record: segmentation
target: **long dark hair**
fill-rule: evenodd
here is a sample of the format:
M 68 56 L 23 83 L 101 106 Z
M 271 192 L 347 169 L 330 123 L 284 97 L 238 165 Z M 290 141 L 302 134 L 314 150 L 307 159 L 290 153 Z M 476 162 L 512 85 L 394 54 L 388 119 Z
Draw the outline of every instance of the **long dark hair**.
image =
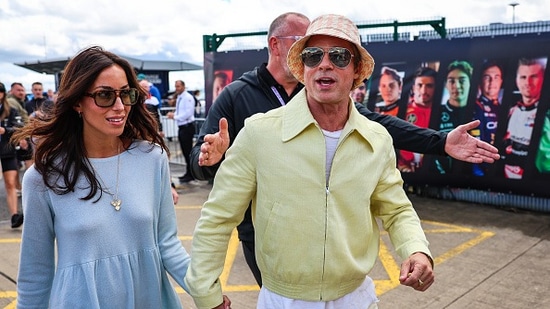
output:
M 157 130 L 158 126 L 156 121 L 146 109 L 143 103 L 147 94 L 138 84 L 134 70 L 128 61 L 98 46 L 92 46 L 81 51 L 66 65 L 60 84 L 58 98 L 52 109 L 48 111 L 43 119 L 34 118 L 24 127 L 14 134 L 12 141 L 30 137 L 35 143 L 34 163 L 37 171 L 42 175 L 45 185 L 57 194 L 66 194 L 74 191 L 79 176 L 83 173 L 90 184 L 90 192 L 82 199 L 89 200 L 100 190 L 99 200 L 103 191 L 88 160 L 83 140 L 83 122 L 73 107 L 81 101 L 85 94 L 103 70 L 113 65 L 118 65 L 125 71 L 129 87 L 138 89 L 140 93 L 138 102 L 130 109 L 123 132 L 119 137 L 128 148 L 130 144 L 123 141 L 144 140 L 151 142 L 151 151 L 156 143 L 169 154 L 167 146 Z
M 3 98 L 0 100 L 0 104 L 2 107 L 2 109 L 0 113 L 0 121 L 1 121 L 8 117 L 10 113 L 10 107 L 7 99 L 7 95 L 5 85 L 2 83 L 0 83 L 0 92 L 3 92 L 4 94 Z

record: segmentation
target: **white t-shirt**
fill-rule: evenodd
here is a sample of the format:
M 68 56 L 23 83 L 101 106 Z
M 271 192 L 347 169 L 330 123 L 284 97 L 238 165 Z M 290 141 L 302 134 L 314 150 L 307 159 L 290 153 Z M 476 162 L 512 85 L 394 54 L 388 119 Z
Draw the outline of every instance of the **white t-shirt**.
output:
M 342 130 L 334 131 L 330 131 L 322 130 L 323 134 L 325 137 L 326 152 L 327 156 L 326 157 L 326 183 L 328 184 L 329 177 L 333 159 L 338 143 L 339 138 L 341 134 Z
M 368 275 L 362 285 L 352 292 L 336 300 L 326 302 L 322 301 L 316 302 L 291 299 L 272 292 L 263 286 L 260 290 L 258 298 L 257 309 L 343 309 L 356 308 L 373 309 L 377 308 L 377 302 L 379 301 L 376 295 L 374 283 Z

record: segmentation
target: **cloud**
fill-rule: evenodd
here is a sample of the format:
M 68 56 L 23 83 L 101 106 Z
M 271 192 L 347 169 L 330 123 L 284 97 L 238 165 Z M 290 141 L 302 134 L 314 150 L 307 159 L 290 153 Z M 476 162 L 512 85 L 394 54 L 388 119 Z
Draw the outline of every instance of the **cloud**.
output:
M 280 14 L 289 11 L 301 12 L 312 18 L 325 13 L 343 14 L 356 22 L 397 20 L 406 21 L 446 16 L 447 27 L 486 25 L 492 22 L 512 22 L 512 9 L 507 3 L 500 0 L 467 0 L 446 3 L 429 0 L 417 0 L 410 2 L 395 0 L 360 2 L 353 0 L 318 0 L 314 2 L 287 0 L 272 1 L 266 0 L 210 0 L 188 1 L 157 0 L 143 3 L 127 0 L 78 0 L 70 1 L 16 0 L 0 0 L 0 80 L 6 83 L 21 81 L 29 88 L 32 82 L 39 79 L 45 83 L 45 88 L 53 87 L 53 77 L 40 75 L 34 72 L 16 67 L 12 63 L 47 59 L 70 57 L 83 48 L 92 45 L 98 45 L 119 54 L 143 59 L 184 61 L 199 64 L 203 61 L 203 35 L 266 31 L 271 21 Z M 515 10 L 516 22 L 542 20 L 550 16 L 550 7 L 542 0 L 521 1 Z

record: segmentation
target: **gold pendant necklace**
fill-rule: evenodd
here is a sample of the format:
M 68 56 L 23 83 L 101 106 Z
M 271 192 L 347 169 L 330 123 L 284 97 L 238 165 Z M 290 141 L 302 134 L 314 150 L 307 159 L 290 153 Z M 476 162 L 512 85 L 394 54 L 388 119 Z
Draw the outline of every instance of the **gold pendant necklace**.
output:
M 97 171 L 94 169 L 99 180 L 101 185 L 101 190 L 112 197 L 112 199 L 110 203 L 114 208 L 117 212 L 121 209 L 122 201 L 118 196 L 119 190 L 119 183 L 120 161 L 120 144 L 117 148 L 117 170 L 116 179 L 115 192 L 114 194 L 109 191 L 106 186 L 105 183 Z
M 120 162 L 120 158 L 121 154 L 119 152 L 119 147 L 117 147 L 117 169 L 116 182 L 115 193 L 116 194 L 112 195 L 112 199 L 110 203 L 115 209 L 117 211 L 119 211 L 121 207 L 122 201 L 118 198 L 119 184 L 119 178 Z

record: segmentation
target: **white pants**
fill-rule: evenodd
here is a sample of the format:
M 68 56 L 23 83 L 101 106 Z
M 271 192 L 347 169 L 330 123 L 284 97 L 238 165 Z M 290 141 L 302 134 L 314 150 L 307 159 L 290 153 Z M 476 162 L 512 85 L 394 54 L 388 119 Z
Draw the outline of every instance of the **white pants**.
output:
M 378 299 L 375 292 L 375 288 L 373 280 L 367 276 L 365 281 L 354 291 L 336 300 L 325 302 L 322 301 L 318 302 L 290 299 L 272 292 L 263 286 L 260 291 L 258 298 L 257 309 L 347 309 L 351 308 L 378 309 L 377 305 Z

